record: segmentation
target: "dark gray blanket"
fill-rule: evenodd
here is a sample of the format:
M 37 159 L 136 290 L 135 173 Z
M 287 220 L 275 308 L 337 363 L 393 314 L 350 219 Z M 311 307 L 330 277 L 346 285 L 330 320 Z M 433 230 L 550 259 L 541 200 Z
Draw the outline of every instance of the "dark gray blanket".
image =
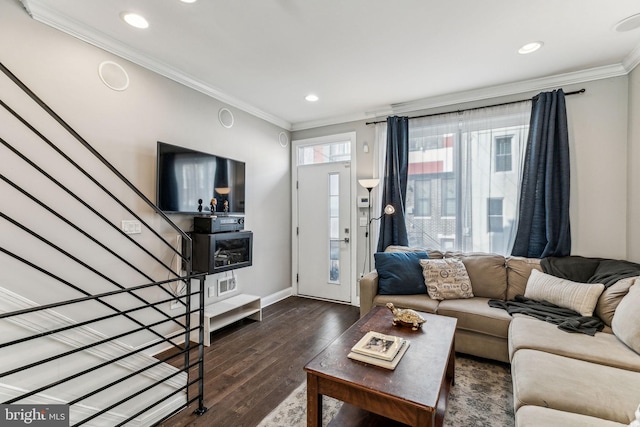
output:
M 558 277 L 581 283 L 601 283 L 605 285 L 605 288 L 611 286 L 619 280 L 640 275 L 640 264 L 635 263 L 623 260 L 619 260 L 599 258 L 589 258 L 578 256 L 569 256 L 565 257 L 549 257 L 541 259 L 541 265 L 543 272 Z
M 558 277 L 580 283 L 601 283 L 608 287 L 622 279 L 640 275 L 640 264 L 627 261 L 601 258 L 590 258 L 578 256 L 569 256 L 565 257 L 548 257 L 541 260 L 541 265 L 543 272 Z M 600 318 L 592 316 L 585 317 L 572 310 L 556 306 L 550 303 L 531 300 L 519 295 L 509 301 L 493 300 L 488 301 L 491 307 L 501 308 L 512 314 L 519 313 L 527 315 L 558 325 L 558 328 L 568 332 L 575 332 L 587 334 L 592 336 L 603 329 L 604 324 Z
M 585 317 L 572 310 L 560 307 L 546 302 L 536 301 L 517 295 L 513 300 L 505 301 L 492 299 L 488 301 L 489 306 L 506 310 L 511 315 L 518 313 L 527 315 L 557 325 L 559 329 L 569 332 L 576 333 L 581 333 L 593 336 L 597 332 L 602 330 L 604 326 L 602 320 L 597 317 Z

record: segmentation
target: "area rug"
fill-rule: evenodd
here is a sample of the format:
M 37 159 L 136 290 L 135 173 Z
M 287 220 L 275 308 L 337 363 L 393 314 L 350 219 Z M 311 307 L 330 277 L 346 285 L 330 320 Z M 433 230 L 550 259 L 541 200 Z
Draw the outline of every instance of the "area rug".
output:
M 511 376 L 508 365 L 457 355 L 456 360 L 456 367 L 455 384 L 450 393 L 447 409 L 444 420 L 444 427 L 471 427 L 475 426 L 508 427 L 514 427 L 514 419 Z M 306 427 L 306 383 L 303 383 L 282 402 L 260 423 L 257 427 Z M 342 403 L 334 399 L 323 397 L 323 426 L 326 426 L 339 409 Z

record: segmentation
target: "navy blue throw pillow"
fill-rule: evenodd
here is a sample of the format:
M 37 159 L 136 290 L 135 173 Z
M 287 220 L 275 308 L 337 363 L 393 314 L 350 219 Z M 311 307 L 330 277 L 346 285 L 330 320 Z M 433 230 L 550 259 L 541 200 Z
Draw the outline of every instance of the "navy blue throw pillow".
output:
M 426 252 L 379 252 L 374 254 L 375 262 L 375 266 L 378 273 L 378 293 L 382 295 L 400 295 L 423 294 L 427 293 L 422 270 L 419 260 L 430 258 Z

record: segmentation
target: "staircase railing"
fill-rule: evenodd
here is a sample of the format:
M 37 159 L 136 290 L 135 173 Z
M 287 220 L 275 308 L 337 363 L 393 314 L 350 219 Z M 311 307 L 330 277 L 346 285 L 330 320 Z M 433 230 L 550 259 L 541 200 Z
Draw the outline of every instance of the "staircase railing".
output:
M 0 307 L 0 326 L 5 332 L 0 339 L 0 401 L 8 405 L 30 404 L 68 405 L 71 425 L 154 425 L 195 403 L 198 415 L 206 411 L 203 402 L 203 370 L 204 274 L 193 274 L 191 267 L 191 238 L 29 88 L 0 62 L 0 70 L 5 76 L 0 83 L 0 198 L 0 241 L 0 263 L 7 274 L 0 275 L 0 293 L 4 293 Z M 139 224 L 143 234 L 129 234 L 115 223 L 114 218 L 126 216 Z M 196 347 L 198 356 L 192 361 L 190 355 Z M 169 242 L 169 236 L 176 236 L 175 244 Z M 150 356 L 168 348 L 157 357 Z

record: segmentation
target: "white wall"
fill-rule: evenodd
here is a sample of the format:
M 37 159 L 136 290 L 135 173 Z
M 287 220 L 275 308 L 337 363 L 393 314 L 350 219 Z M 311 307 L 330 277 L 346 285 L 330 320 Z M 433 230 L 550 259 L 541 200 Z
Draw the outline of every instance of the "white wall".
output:
M 627 223 L 627 205 L 635 207 L 636 218 L 640 211 L 640 198 L 637 172 L 635 176 L 635 192 L 627 183 L 627 159 L 631 153 L 627 151 L 628 89 L 628 78 L 624 76 L 563 87 L 564 92 L 585 88 L 587 93 L 566 97 L 569 128 L 571 165 L 571 196 L 570 209 L 572 233 L 572 254 L 576 255 L 618 258 L 627 259 L 627 240 L 638 240 L 640 225 L 636 225 L 634 231 Z M 367 140 L 371 146 L 374 139 L 374 126 L 365 126 L 364 122 L 354 122 L 339 125 L 294 132 L 291 138 L 298 139 L 343 132 L 347 129 L 356 130 L 358 142 L 358 177 L 371 176 L 371 162 L 359 158 L 365 155 L 360 151 L 361 141 Z M 418 111 L 408 116 L 448 111 L 529 98 L 537 93 L 527 93 L 438 109 Z M 636 124 L 635 153 L 636 165 L 640 152 L 639 129 Z M 635 76 L 636 103 L 640 102 L 639 76 Z M 630 245 L 635 248 L 634 259 L 640 258 L 640 244 Z M 358 248 L 365 248 L 363 233 L 358 238 Z M 364 249 L 359 251 L 358 259 L 362 260 Z
M 278 127 L 169 80 L 31 19 L 16 0 L 0 2 L 0 50 L 2 63 L 16 75 L 129 179 L 151 200 L 155 200 L 155 178 L 156 144 L 158 140 L 244 161 L 247 169 L 246 220 L 245 228 L 254 232 L 254 265 L 236 271 L 240 291 L 266 297 L 291 287 L 290 178 L 290 159 L 289 148 L 280 147 Z M 130 88 L 121 92 L 113 91 L 103 84 L 98 75 L 98 65 L 105 60 L 115 61 L 124 67 L 130 78 Z M 20 274 L 13 272 L 10 284 L 0 282 L 0 286 L 22 289 L 33 297 L 43 290 L 32 283 L 18 283 Z M 217 121 L 218 110 L 223 107 L 229 107 L 235 116 L 235 125 L 228 130 Z M 99 207 L 118 225 L 122 219 L 131 219 L 127 214 L 107 206 Z M 189 216 L 171 216 L 183 229 L 188 230 L 192 227 Z M 138 204 L 142 218 L 156 224 L 158 216 Z M 20 246 L 21 242 L 4 242 L 2 237 L 9 226 L 0 219 L 0 243 Z M 7 118 L 0 118 L 0 136 L 13 129 Z M 18 172 L 26 183 L 30 179 L 29 172 Z M 167 231 L 167 239 L 175 242 L 175 232 Z M 76 156 L 86 157 L 82 149 L 73 149 Z M 208 286 L 215 285 L 215 276 L 207 280 Z M 0 257 L 0 266 L 8 264 L 6 257 Z M 0 158 L 0 169 L 10 166 Z M 3 200 L 0 205 L 9 206 Z

